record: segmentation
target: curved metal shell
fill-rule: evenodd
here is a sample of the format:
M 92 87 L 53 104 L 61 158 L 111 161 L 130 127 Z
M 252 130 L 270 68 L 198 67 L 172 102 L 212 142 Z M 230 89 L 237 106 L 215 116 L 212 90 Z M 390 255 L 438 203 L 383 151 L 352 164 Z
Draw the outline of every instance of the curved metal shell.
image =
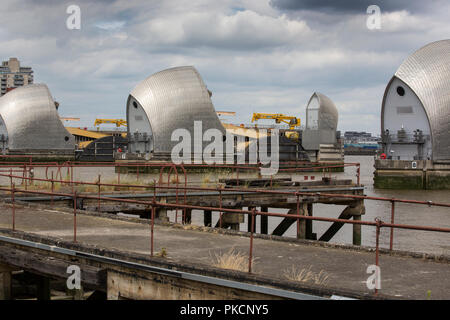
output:
M 332 100 L 325 95 L 319 92 L 315 92 L 310 99 L 310 102 L 313 97 L 317 97 L 319 104 L 319 130 L 331 130 L 336 131 L 338 122 L 338 112 L 337 108 Z
M 73 151 L 75 144 L 74 138 L 64 127 L 57 112 L 54 101 L 46 85 L 44 84 L 33 84 L 16 88 L 0 98 L 0 116 L 5 126 L 8 137 L 8 147 L 10 151 L 41 150 L 45 151 L 50 150 L 62 150 Z
M 202 121 L 202 128 L 203 132 L 208 129 L 215 128 L 220 130 L 224 135 L 225 131 L 216 113 L 211 100 L 210 94 L 196 69 L 191 66 L 184 66 L 167 69 L 154 74 L 141 82 L 132 90 L 128 99 L 127 108 L 127 114 L 128 130 L 129 134 L 133 134 L 138 131 L 139 125 L 131 116 L 133 105 L 136 109 L 142 107 L 147 117 L 150 124 L 149 133 L 152 137 L 152 148 L 154 153 L 171 153 L 171 148 L 179 142 L 172 142 L 171 139 L 172 132 L 177 129 L 187 129 L 191 134 L 193 140 L 194 138 L 194 121 Z M 197 137 L 197 139 L 202 139 L 202 137 Z
M 433 160 L 450 160 L 450 40 L 447 39 L 431 43 L 421 48 L 408 57 L 400 66 L 394 76 L 398 78 L 408 85 L 415 93 L 421 102 L 424 108 L 430 123 L 433 154 Z
M 318 150 L 321 144 L 334 144 L 336 141 L 336 132 L 338 121 L 338 110 L 332 100 L 323 94 L 315 91 L 308 102 L 306 109 L 306 127 L 303 133 L 302 146 L 307 150 Z

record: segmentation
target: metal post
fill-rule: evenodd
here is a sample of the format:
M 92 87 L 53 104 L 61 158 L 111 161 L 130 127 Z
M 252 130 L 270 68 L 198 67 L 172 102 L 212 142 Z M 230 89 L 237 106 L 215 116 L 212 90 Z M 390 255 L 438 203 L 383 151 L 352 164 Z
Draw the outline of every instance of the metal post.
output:
M 375 219 L 376 223 L 376 265 L 378 270 L 379 264 L 379 242 L 380 230 L 382 223 L 382 221 L 378 218 Z M 375 295 L 379 294 L 378 293 L 378 290 L 376 286 L 375 288 Z M 378 281 L 378 280 L 379 279 L 375 280 Z
M 53 201 L 54 185 L 54 174 L 52 170 L 51 179 L 51 194 L 52 192 L 51 199 L 51 204 L 53 207 Z
M 27 177 L 26 171 L 26 167 L 24 164 L 23 173 L 23 178 L 25 186 L 25 190 L 27 190 L 27 183 L 28 185 L 27 181 L 28 175 Z
M 222 209 L 222 187 L 219 191 L 219 204 L 220 208 L 219 215 L 219 228 L 222 228 L 222 214 L 223 216 Z
M 100 212 L 100 205 L 101 189 L 101 176 L 99 173 L 98 178 L 98 200 L 97 211 Z
M 10 168 L 10 176 L 9 174 L 10 180 L 10 189 L 12 190 L 13 186 L 12 177 L 12 168 Z M 12 191 L 11 192 L 12 195 Z
M 395 201 L 393 199 L 391 202 L 391 224 L 394 224 L 395 205 Z M 394 229 L 395 228 L 391 227 L 390 234 L 390 247 L 389 247 L 392 252 L 393 249 L 393 243 L 394 233 Z
M 260 217 L 260 233 L 263 234 L 268 234 L 268 216 L 266 215 L 261 214 Z M 261 207 L 261 212 L 263 212 L 267 213 L 268 211 L 268 207 Z
M 15 198 L 14 194 L 15 190 L 15 185 L 14 183 L 12 184 L 11 193 L 12 211 L 12 230 L 15 231 Z
M 256 211 L 254 207 L 251 211 L 251 230 L 250 239 L 249 258 L 249 271 L 247 272 L 251 273 L 252 271 L 252 264 L 253 246 L 253 237 L 254 229 L 255 211 Z
M 358 162 L 357 167 L 357 184 L 359 187 L 360 183 L 360 165 Z
M 153 257 L 154 249 L 154 225 L 155 211 L 155 207 L 156 206 L 152 205 L 151 222 L 151 257 Z
M 76 235 L 77 223 L 76 219 L 77 209 L 77 197 L 76 190 L 73 194 L 74 210 L 74 227 L 73 231 L 74 237 L 73 242 L 76 242 Z
M 297 218 L 296 224 L 297 226 L 297 238 L 300 238 L 300 220 L 301 219 Z M 298 193 L 296 193 L 297 201 L 296 213 L 298 217 L 299 215 L 300 215 L 299 208 L 300 210 L 299 205 L 299 197 Z

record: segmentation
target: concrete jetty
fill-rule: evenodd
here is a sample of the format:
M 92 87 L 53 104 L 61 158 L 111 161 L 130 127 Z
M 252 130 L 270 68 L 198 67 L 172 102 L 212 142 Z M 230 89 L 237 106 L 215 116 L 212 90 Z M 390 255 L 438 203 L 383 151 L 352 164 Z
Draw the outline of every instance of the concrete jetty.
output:
M 374 291 L 367 288 L 366 282 L 370 274 L 366 273 L 367 267 L 375 263 L 374 249 L 357 246 L 334 245 L 327 243 L 265 235 L 255 235 L 253 246 L 254 261 L 251 274 L 244 272 L 225 270 L 214 266 L 215 257 L 232 249 L 245 255 L 249 254 L 249 233 L 188 225 L 177 225 L 169 223 L 159 223 L 154 225 L 154 254 L 165 252 L 166 256 L 150 258 L 150 222 L 146 219 L 123 217 L 101 213 L 79 211 L 77 218 L 77 244 L 69 245 L 73 239 L 73 213 L 67 208 L 51 208 L 44 205 L 16 205 L 15 220 L 16 232 L 9 231 L 12 223 L 11 204 L 0 202 L 0 236 L 25 239 L 34 243 L 41 243 L 86 251 L 106 254 L 110 251 L 130 257 L 148 265 L 169 267 L 181 270 L 188 270 L 195 274 L 208 274 L 220 279 L 226 279 L 250 285 L 256 284 L 289 292 L 328 298 L 335 295 L 357 298 L 374 298 Z M 378 298 L 419 299 L 450 299 L 450 277 L 449 258 L 394 251 L 380 250 L 381 283 Z M 162 290 L 149 290 L 162 285 L 135 272 L 133 278 L 116 270 L 109 274 L 107 282 L 93 281 L 105 291 L 108 298 L 158 299 L 221 298 L 275 298 L 273 296 L 256 293 L 248 294 L 216 290 L 210 295 L 203 293 L 196 296 L 192 283 L 167 286 Z M 297 282 L 285 278 L 288 271 L 292 268 L 326 274 L 328 278 L 325 284 L 318 284 L 313 281 Z M 0 241 L 0 264 L 13 269 L 26 269 L 30 262 L 19 265 L 26 260 L 13 257 L 11 244 Z M 38 259 L 31 264 L 42 264 L 43 269 L 54 260 Z M 27 251 L 18 244 L 15 249 L 18 253 Z M 87 263 L 87 269 L 94 267 L 93 263 Z M 193 296 L 185 295 L 191 289 Z M 114 286 L 110 281 L 116 281 Z

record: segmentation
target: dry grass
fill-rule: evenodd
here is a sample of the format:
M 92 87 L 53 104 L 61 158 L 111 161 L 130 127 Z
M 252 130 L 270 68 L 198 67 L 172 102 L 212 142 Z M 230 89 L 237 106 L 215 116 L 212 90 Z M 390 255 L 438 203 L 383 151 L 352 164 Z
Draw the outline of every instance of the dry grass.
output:
M 284 277 L 291 281 L 302 282 L 310 282 L 315 284 L 320 285 L 326 286 L 328 282 L 329 278 L 329 274 L 323 270 L 320 270 L 320 272 L 316 272 L 312 270 L 312 266 L 307 267 L 309 268 L 304 268 L 300 270 L 297 266 L 291 266 L 291 268 L 284 271 Z
M 237 251 L 233 248 L 231 249 L 224 253 L 215 254 L 213 258 L 214 259 L 213 266 L 220 268 L 240 271 L 247 272 L 248 268 L 249 256 L 241 252 Z M 255 258 L 252 259 L 252 266 L 256 265 L 255 264 Z

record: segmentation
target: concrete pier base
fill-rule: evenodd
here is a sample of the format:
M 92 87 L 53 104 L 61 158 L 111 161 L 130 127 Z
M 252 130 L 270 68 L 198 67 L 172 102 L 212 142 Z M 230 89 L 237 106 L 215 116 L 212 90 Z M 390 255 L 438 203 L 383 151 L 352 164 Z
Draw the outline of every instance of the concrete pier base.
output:
M 450 189 L 450 163 L 434 163 L 430 160 L 398 160 L 376 159 L 374 165 L 375 169 L 374 178 L 374 187 L 382 189 L 442 189 Z
M 0 264 L 0 300 L 10 300 L 11 298 L 12 278 L 12 269 L 4 265 Z

